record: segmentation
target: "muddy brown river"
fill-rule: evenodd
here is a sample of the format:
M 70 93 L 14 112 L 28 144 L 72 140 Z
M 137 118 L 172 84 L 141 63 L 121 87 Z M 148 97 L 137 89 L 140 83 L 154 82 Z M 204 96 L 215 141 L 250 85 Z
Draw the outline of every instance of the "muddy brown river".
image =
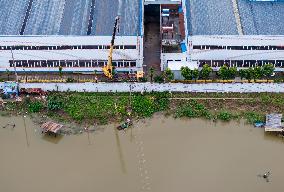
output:
M 140 192 L 144 191 L 163 192 L 267 192 L 284 192 L 283 180 L 284 176 L 284 140 L 278 137 L 265 135 L 263 129 L 255 128 L 238 122 L 224 123 L 216 123 L 200 120 L 180 120 L 156 116 L 155 118 L 135 123 L 134 128 L 121 133 L 114 130 L 114 125 L 106 126 L 104 130 L 89 134 L 85 133 L 77 136 L 64 136 L 55 138 L 41 135 L 37 127 L 30 119 L 26 118 L 26 132 L 23 118 L 19 117 L 9 118 L 0 116 L 0 192 L 7 192 L 95 192 Z M 269 182 L 258 175 L 266 172 L 270 170 Z M 10 127 L 2 128 L 6 123 L 17 123 L 14 129 Z

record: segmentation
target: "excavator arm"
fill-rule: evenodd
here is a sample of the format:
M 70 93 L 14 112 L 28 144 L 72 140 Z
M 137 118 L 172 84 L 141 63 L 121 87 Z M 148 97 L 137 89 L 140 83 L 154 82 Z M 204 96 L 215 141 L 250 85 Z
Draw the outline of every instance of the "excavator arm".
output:
M 114 45 L 116 34 L 118 30 L 119 21 L 120 19 L 118 15 L 115 19 L 115 21 L 113 31 L 111 43 L 108 57 L 107 65 L 102 68 L 103 72 L 104 72 L 105 76 L 111 79 L 113 78 L 113 74 L 112 57 L 113 53 Z

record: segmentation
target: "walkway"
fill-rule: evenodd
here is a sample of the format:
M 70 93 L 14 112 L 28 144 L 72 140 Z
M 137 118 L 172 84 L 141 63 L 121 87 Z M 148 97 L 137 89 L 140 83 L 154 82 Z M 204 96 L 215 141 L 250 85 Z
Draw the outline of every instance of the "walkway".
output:
M 144 54 L 144 68 L 145 76 L 147 76 L 151 67 L 153 68 L 155 72 L 153 73 L 158 74 L 162 73 L 161 72 L 160 63 L 161 47 L 160 40 L 161 42 L 160 33 L 160 16 L 159 18 L 160 11 L 159 6 L 155 5 L 149 5 L 145 7 L 145 23 L 144 27 L 145 31 L 144 44 L 144 51 L 143 56 Z

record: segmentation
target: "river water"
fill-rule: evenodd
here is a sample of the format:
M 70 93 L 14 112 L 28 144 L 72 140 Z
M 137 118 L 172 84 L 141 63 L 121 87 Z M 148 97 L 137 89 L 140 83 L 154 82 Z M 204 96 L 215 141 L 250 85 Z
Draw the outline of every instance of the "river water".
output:
M 85 133 L 77 136 L 64 136 L 55 138 L 41 135 L 36 125 L 28 118 L 14 117 L 15 118 L 0 117 L 0 192 L 47 192 L 51 191 L 56 192 L 92 192 L 96 191 L 139 192 L 145 191 L 164 192 L 184 191 L 201 192 L 238 192 L 242 191 L 253 192 L 279 192 L 284 190 L 283 180 L 284 172 L 283 164 L 284 160 L 284 139 L 276 137 L 265 135 L 264 130 L 251 127 L 238 122 L 224 123 L 216 123 L 200 120 L 181 120 L 157 116 L 151 119 L 135 123 L 134 128 L 126 131 L 118 132 L 114 129 L 115 125 L 110 125 L 99 131 L 89 134 Z M 270 171 L 269 182 L 257 175 Z M 10 127 L 2 128 L 6 124 L 15 122 L 16 126 L 14 129 Z

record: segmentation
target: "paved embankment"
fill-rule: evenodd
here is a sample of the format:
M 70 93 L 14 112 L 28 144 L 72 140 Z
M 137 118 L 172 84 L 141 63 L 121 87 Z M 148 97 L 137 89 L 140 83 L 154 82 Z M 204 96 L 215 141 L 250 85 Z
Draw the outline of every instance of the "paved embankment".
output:
M 20 88 L 41 88 L 45 91 L 51 91 L 56 90 L 64 92 L 64 91 L 93 92 L 129 92 L 130 90 L 133 92 L 139 92 L 146 91 L 148 92 L 153 91 L 162 92 L 166 91 L 177 92 L 240 92 L 244 93 L 257 92 L 267 92 L 284 93 L 284 83 L 278 83 L 280 84 L 272 83 L 239 83 L 225 84 L 219 83 L 197 84 L 168 83 L 166 84 L 150 83 L 20 83 Z M 0 88 L 4 89 L 3 88 L 3 83 L 0 83 Z

